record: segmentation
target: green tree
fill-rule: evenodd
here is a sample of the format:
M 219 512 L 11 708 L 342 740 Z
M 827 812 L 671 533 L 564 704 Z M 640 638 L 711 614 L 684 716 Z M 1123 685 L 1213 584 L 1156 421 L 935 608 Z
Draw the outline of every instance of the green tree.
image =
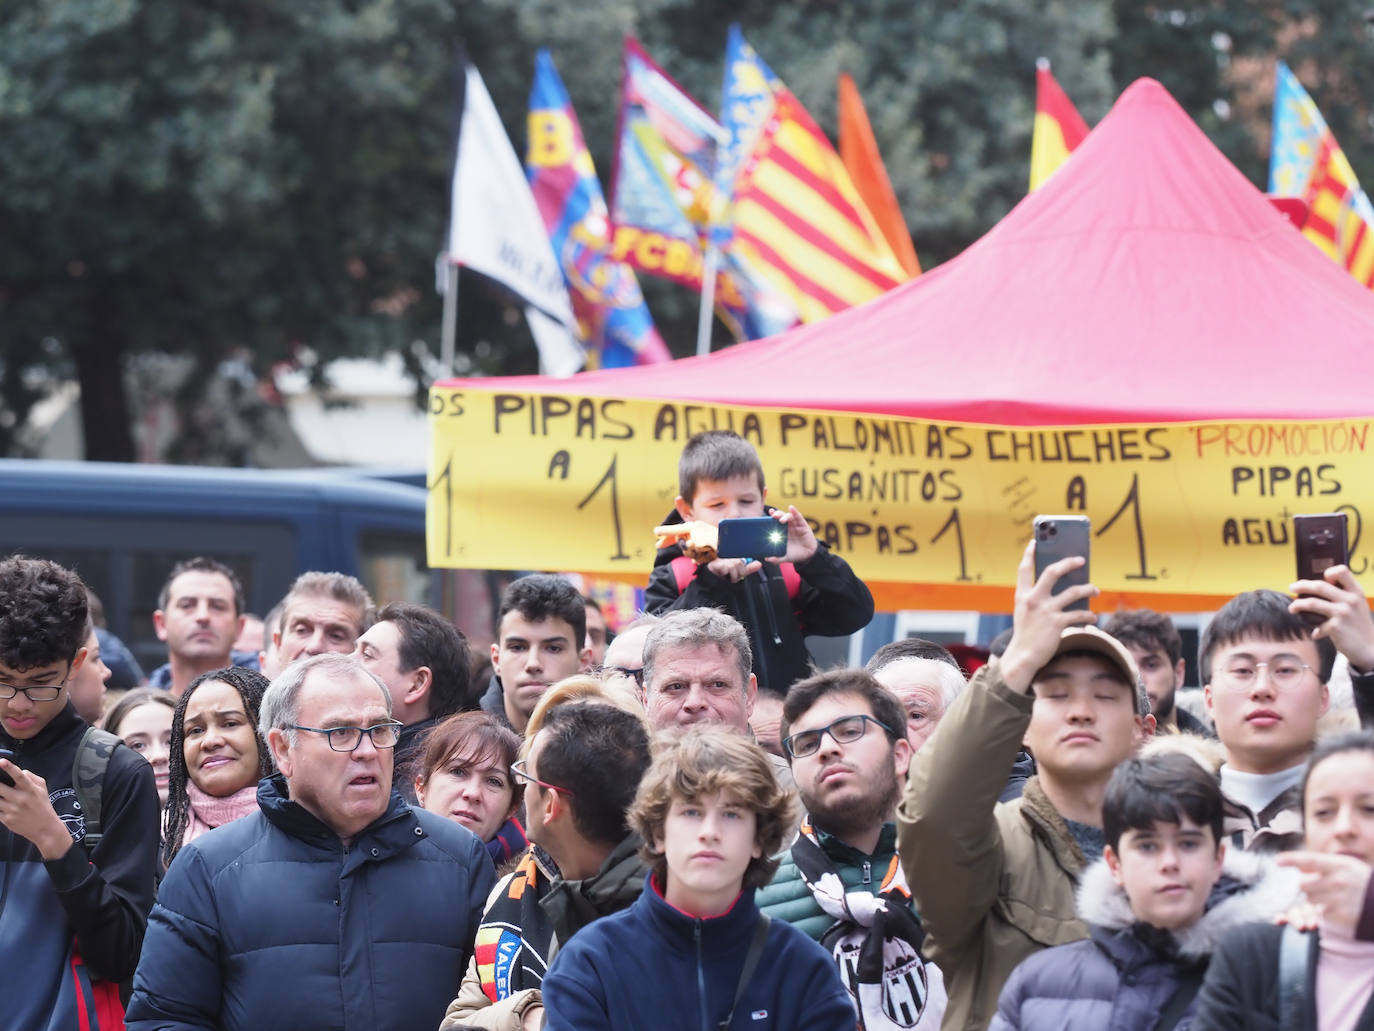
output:
M 71 367 L 80 384 L 89 458 L 130 459 L 133 449 L 121 370 L 132 353 L 157 350 L 195 356 L 204 378 L 227 353 L 244 348 L 269 361 L 305 344 L 326 355 L 406 346 L 438 321 L 431 260 L 442 241 L 453 136 L 454 62 L 458 33 L 452 6 L 439 0 L 269 0 L 240 4 L 143 0 L 54 0 L 5 6 L 0 20 L 0 276 L 0 317 L 7 336 L 4 398 L 20 407 L 28 400 L 11 382 L 24 371 L 9 356 L 32 354 L 41 340 Z

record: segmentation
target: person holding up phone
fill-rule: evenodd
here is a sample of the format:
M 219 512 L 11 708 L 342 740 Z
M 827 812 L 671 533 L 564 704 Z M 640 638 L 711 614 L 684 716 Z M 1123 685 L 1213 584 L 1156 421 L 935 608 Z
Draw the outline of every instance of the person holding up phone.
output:
M 1288 605 L 1291 613 L 1308 616 L 1313 627 L 1311 634 L 1314 640 L 1329 640 L 1348 661 L 1354 699 L 1362 727 L 1374 730 L 1374 621 L 1363 589 L 1346 563 L 1327 567 L 1318 579 L 1300 579 L 1291 585 L 1290 591 L 1298 596 Z
M 1374 629 L 1364 593 L 1346 564 L 1326 566 L 1319 579 L 1301 579 L 1290 585 L 1296 599 L 1275 590 L 1254 590 L 1237 595 L 1217 612 L 1201 636 L 1199 665 L 1206 705 L 1225 755 L 1220 778 L 1227 803 L 1225 830 L 1232 846 L 1268 853 L 1298 847 L 1302 839 L 1299 781 L 1317 737 L 1318 722 L 1330 705 L 1328 685 L 1338 650 L 1350 663 L 1357 704 L 1366 723 L 1374 714 Z M 1315 626 L 1304 617 L 1318 616 Z
M 686 443 L 679 462 L 679 495 L 665 524 L 696 521 L 718 527 L 722 520 L 772 516 L 787 533 L 784 553 L 760 561 L 758 556 L 719 558 L 698 564 L 676 543 L 658 550 L 646 595 L 646 610 L 653 614 L 704 606 L 723 610 L 744 625 L 749 635 L 759 688 L 781 693 L 810 674 L 811 660 L 804 643 L 805 635 L 844 636 L 865 628 L 875 612 L 872 594 L 847 564 L 818 540 L 797 507 L 789 505 L 786 512 L 767 506 L 764 471 L 758 453 L 750 443 L 731 431 L 715 430 L 698 433 Z
M 1059 558 L 1035 575 L 1037 541 L 1031 540 L 1018 567 L 1012 638 L 998 663 L 983 667 L 942 718 L 940 729 L 914 757 L 897 817 L 899 854 L 927 935 L 923 953 L 943 970 L 949 997 L 942 1028 L 984 1031 L 996 1011 L 1001 987 L 1018 963 L 1039 950 L 1084 939 L 1089 930 L 1075 912 L 1075 893 L 1081 873 L 1104 854 L 1102 803 L 1112 772 L 1153 733 L 1154 719 L 1134 661 L 1126 647 L 1094 627 L 1095 614 L 1078 606 L 1100 593 L 1090 582 L 1059 589 L 1061 582 L 1085 566 L 1081 553 Z M 1039 773 L 1026 781 L 1021 798 L 998 802 L 1023 742 L 1036 758 Z

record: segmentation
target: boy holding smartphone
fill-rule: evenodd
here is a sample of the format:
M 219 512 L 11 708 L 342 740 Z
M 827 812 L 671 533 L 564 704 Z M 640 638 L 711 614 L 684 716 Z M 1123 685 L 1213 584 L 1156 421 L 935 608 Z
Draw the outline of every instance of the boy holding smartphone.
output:
M 811 660 L 804 643 L 804 635 L 844 636 L 864 628 L 875 610 L 871 593 L 845 562 L 818 540 L 795 505 L 784 512 L 767 506 L 764 472 L 756 449 L 732 431 L 714 430 L 697 434 L 686 443 L 679 462 L 679 495 L 666 524 L 696 520 L 717 527 L 722 520 L 770 515 L 787 529 L 787 549 L 781 559 L 753 560 L 726 557 L 699 564 L 687 557 L 678 543 L 659 550 L 646 594 L 646 609 L 654 615 L 677 609 L 710 607 L 722 610 L 741 622 L 749 634 L 759 688 L 781 693 L 810 673 Z

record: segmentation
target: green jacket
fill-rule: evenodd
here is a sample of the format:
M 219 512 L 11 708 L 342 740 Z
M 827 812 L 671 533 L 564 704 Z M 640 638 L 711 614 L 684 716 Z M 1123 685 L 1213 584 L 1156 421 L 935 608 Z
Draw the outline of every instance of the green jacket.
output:
M 792 924 L 817 941 L 835 920 L 823 911 L 801 877 L 789 849 L 769 884 L 760 889 L 756 896 L 756 903 L 762 911 L 771 917 Z M 883 828 L 875 853 L 867 855 L 824 832 L 817 832 L 822 848 L 834 863 L 842 882 L 847 890 L 868 882 L 875 890 L 887 871 L 896 850 L 896 824 L 889 823 Z
M 949 999 L 942 1027 L 945 1031 L 984 1031 L 997 1009 L 999 993 L 1016 964 L 1038 950 L 1087 938 L 1088 930 L 1075 914 L 1075 888 L 1085 857 L 1034 777 L 1027 781 L 1023 797 L 1002 804 L 996 801 L 1014 762 L 1030 720 L 1032 697 L 1007 687 L 994 667 L 983 667 L 944 716 L 940 727 L 917 755 L 898 812 L 898 842 L 906 874 L 928 936 L 923 950 L 944 972 Z

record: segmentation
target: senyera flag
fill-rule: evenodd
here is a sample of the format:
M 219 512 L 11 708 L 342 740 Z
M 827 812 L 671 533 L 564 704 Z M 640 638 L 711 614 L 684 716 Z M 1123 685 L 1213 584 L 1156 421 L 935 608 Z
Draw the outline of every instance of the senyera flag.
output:
M 712 212 L 721 208 L 713 193 L 712 172 L 723 129 L 714 117 L 657 65 L 635 39 L 627 37 L 625 44 L 616 156 L 611 185 L 612 254 L 641 272 L 665 278 L 701 292 L 705 244 Z M 720 257 L 715 287 L 716 311 L 738 340 L 770 336 L 797 324 L 798 315 L 788 296 L 777 290 L 739 255 L 726 251 Z
M 1040 58 L 1036 65 L 1036 107 L 1033 132 L 1029 191 L 1035 191 L 1067 160 L 1069 155 L 1088 134 L 1088 127 L 1076 108 L 1053 76 L 1048 59 Z
M 466 63 L 461 125 L 451 193 L 451 216 L 447 252 L 449 261 L 479 273 L 509 290 L 521 299 L 546 374 L 568 377 L 583 366 L 583 352 L 572 331 L 575 316 L 545 228 L 516 155 L 478 71 Z
M 566 90 L 548 51 L 538 51 L 530 101 L 526 168 L 530 185 L 567 285 L 590 366 L 621 367 L 670 360 L 669 352 L 654 325 L 632 268 L 612 254 L 609 214 L 588 149 Z
M 837 152 L 800 103 L 732 26 L 729 35 L 722 101 L 722 120 L 727 140 L 718 157 L 714 180 L 725 210 L 713 220 L 713 236 L 725 252 L 735 251 L 794 303 L 803 322 L 813 322 L 876 297 L 909 278 L 855 188 Z
M 1304 235 L 1336 262 L 1343 265 L 1361 283 L 1374 289 L 1374 207 L 1361 187 L 1350 163 L 1309 94 L 1284 62 L 1277 63 L 1269 187 L 1270 194 L 1304 199 L 1309 210 L 1302 228 Z

